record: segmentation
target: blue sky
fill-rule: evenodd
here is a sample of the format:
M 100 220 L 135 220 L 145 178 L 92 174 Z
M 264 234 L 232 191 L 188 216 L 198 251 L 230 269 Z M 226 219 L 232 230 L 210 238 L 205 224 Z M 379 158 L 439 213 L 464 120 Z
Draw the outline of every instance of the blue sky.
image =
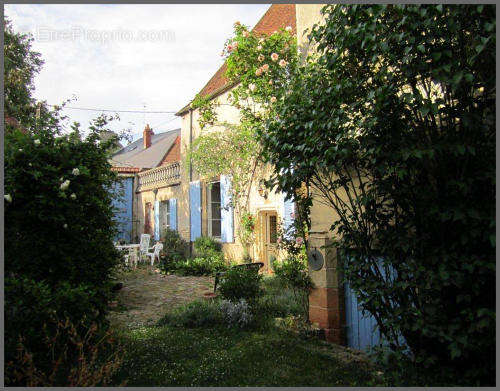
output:
M 143 104 L 148 111 L 175 111 L 186 105 L 205 84 L 222 63 L 220 55 L 225 40 L 231 35 L 233 23 L 237 21 L 253 27 L 268 8 L 269 4 L 166 5 L 55 5 L 5 4 L 5 14 L 13 23 L 15 30 L 32 33 L 35 39 L 33 47 L 42 54 L 45 64 L 35 83 L 36 89 L 35 98 L 46 100 L 50 104 L 57 104 L 76 95 L 77 100 L 68 106 L 75 107 L 122 110 L 143 110 Z M 133 114 L 121 113 L 121 120 L 111 125 L 115 131 L 131 127 L 136 139 L 141 134 L 146 120 L 157 133 L 180 127 L 180 119 L 170 114 Z M 84 129 L 99 112 L 66 109 L 65 113 L 73 120 L 79 121 Z

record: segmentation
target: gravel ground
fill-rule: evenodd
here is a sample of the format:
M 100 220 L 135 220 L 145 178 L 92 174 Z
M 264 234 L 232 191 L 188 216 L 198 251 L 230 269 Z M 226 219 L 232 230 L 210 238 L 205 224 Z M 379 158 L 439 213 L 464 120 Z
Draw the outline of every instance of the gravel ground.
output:
M 117 292 L 115 301 L 111 302 L 111 309 L 108 316 L 112 326 L 117 327 L 133 328 L 151 325 L 155 324 L 167 311 L 175 307 L 203 297 L 204 293 L 211 292 L 213 288 L 214 279 L 210 277 L 201 277 L 166 275 L 160 274 L 158 269 L 149 265 L 139 265 L 137 269 L 128 271 L 122 270 L 116 273 L 117 280 L 123 282 L 123 288 Z

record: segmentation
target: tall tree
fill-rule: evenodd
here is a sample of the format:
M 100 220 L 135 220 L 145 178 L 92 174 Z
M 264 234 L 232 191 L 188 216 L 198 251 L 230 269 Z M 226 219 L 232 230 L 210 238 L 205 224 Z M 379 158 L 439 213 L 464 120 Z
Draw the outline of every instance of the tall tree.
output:
M 318 51 L 297 73 L 283 101 L 278 101 L 277 115 L 259 132 L 267 160 L 278 168 L 272 182 L 288 192 L 308 182 L 323 202 L 335 210 L 340 219 L 331 223 L 339 247 L 349 252 L 350 261 L 344 264 L 345 275 L 359 297 L 361 305 L 374 315 L 382 332 L 396 350 L 403 336 L 418 365 L 434 366 L 445 372 L 448 367 L 468 382 L 494 383 L 495 299 L 495 100 L 496 96 L 495 7 L 478 5 L 420 5 L 368 6 L 353 5 L 324 7 L 325 23 L 314 27 L 310 37 Z
M 44 62 L 41 58 L 41 54 L 32 49 L 33 38 L 29 35 L 16 32 L 13 31 L 11 23 L 8 19 L 4 19 L 4 105 L 5 115 L 14 118 L 18 121 L 27 126 L 33 123 L 36 114 L 35 101 L 32 96 L 34 88 L 34 77 L 40 70 Z

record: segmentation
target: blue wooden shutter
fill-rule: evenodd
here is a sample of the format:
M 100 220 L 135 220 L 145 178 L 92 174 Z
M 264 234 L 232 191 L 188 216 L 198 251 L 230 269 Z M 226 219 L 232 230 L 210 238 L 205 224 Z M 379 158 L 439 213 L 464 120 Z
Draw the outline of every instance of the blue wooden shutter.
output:
M 295 205 L 293 199 L 286 199 L 286 194 L 283 194 L 283 225 L 286 233 L 287 232 L 292 233 L 291 231 L 289 232 L 288 230 L 293 224 L 294 218 L 292 217 L 292 213 L 294 213 L 294 207 Z
M 190 183 L 190 240 L 194 241 L 201 236 L 201 190 L 200 181 L 195 181 Z
M 169 225 L 171 230 L 177 230 L 177 212 L 176 199 L 170 199 L 169 202 L 169 214 L 170 218 Z
M 156 200 L 154 204 L 154 222 L 155 226 L 154 229 L 154 234 L 155 240 L 159 240 L 160 238 L 160 221 L 159 216 L 160 208 L 160 204 L 158 200 Z
M 231 184 L 231 178 L 225 175 L 221 175 L 220 178 L 221 205 L 221 242 L 226 243 L 233 242 L 233 210 L 231 192 L 232 189 Z
M 110 191 L 112 195 L 112 205 L 114 209 L 114 214 L 113 219 L 117 225 L 117 231 L 114 238 L 116 241 L 122 239 L 129 243 L 131 239 L 132 229 L 132 216 L 133 194 L 133 178 L 119 178 L 112 186 Z

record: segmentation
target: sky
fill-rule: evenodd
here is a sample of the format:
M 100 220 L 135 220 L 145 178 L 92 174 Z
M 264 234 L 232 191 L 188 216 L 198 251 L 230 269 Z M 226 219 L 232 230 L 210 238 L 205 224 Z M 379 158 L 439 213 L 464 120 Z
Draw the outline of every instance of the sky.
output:
M 269 8 L 269 4 L 165 5 L 102 5 L 6 4 L 4 10 L 5 16 L 11 20 L 15 31 L 31 33 L 34 39 L 33 49 L 40 52 L 45 63 L 35 80 L 35 98 L 53 104 L 61 104 L 64 100 L 76 97 L 67 107 L 119 110 L 175 112 L 186 105 L 201 89 L 223 63 L 221 53 L 225 40 L 231 36 L 234 22 L 239 21 L 243 24 L 253 27 Z M 130 128 L 134 139 L 141 138 L 145 123 L 149 123 L 156 133 L 180 128 L 180 118 L 171 113 L 119 113 L 120 119 L 109 126 L 116 131 Z M 64 113 L 73 121 L 78 121 L 85 130 L 90 120 L 99 115 L 101 111 L 65 109 Z

